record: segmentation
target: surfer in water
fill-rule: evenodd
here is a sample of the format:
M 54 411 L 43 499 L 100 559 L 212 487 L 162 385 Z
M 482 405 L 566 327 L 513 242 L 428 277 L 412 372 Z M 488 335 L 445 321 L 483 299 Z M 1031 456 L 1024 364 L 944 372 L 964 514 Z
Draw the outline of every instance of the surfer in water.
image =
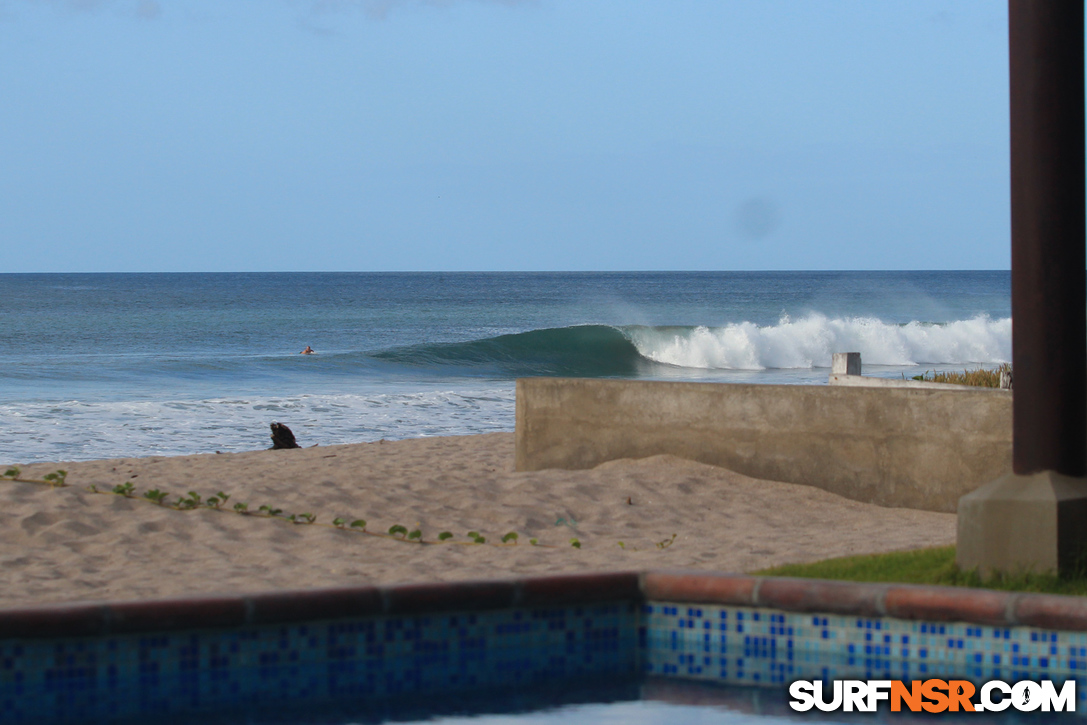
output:
M 310 354 L 314 354 L 315 351 L 309 346 L 307 345 L 299 354 L 309 355 Z

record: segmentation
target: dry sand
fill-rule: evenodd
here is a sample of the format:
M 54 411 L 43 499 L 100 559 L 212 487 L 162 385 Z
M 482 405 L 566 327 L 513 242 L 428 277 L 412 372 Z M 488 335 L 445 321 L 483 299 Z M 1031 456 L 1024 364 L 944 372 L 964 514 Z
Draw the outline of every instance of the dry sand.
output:
M 468 579 L 583 571 L 682 568 L 744 572 L 784 563 L 954 543 L 955 515 L 866 505 L 807 486 L 753 479 L 727 470 L 667 456 L 610 462 L 588 471 L 513 472 L 514 434 L 495 434 L 228 454 L 27 465 L 21 476 L 34 478 L 65 467 L 71 487 L 55 489 L 23 483 L 0 483 L 0 565 L 3 573 L 0 606 L 69 601 L 110 600 L 295 588 Z M 205 497 L 221 490 L 253 510 L 265 503 L 292 513 L 312 512 L 325 524 L 337 517 L 366 518 L 370 530 L 385 531 L 394 524 L 421 528 L 427 540 L 448 529 L 462 542 L 470 529 L 486 535 L 489 545 L 415 545 L 333 529 L 203 510 L 183 512 L 85 490 L 92 484 L 104 490 L 128 481 L 141 493 L 154 488 L 171 492 L 170 501 L 191 490 Z M 489 546 L 510 530 L 520 532 L 519 546 Z M 556 548 L 530 547 L 529 536 Z M 571 537 L 581 540 L 581 550 L 570 547 Z M 672 546 L 656 547 L 676 534 Z

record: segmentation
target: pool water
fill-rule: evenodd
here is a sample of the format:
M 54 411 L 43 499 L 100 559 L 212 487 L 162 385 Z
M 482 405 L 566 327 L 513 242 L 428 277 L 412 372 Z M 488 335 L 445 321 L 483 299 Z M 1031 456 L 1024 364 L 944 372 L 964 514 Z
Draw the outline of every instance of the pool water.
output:
M 970 624 L 800 613 L 737 606 L 664 602 L 605 601 L 584 604 L 503 608 L 476 612 L 411 612 L 286 623 L 267 622 L 233 629 L 187 630 L 62 638 L 37 637 L 0 642 L 0 725 L 132 725 L 151 721 L 157 725 L 338 725 L 427 722 L 547 722 L 555 717 L 571 723 L 640 722 L 700 723 L 775 719 L 873 722 L 918 720 L 911 713 L 796 713 L 787 704 L 788 685 L 795 679 L 924 679 L 943 677 L 1009 681 L 1076 678 L 1081 714 L 1087 711 L 1087 632 L 1043 630 L 1025 626 L 986 628 Z M 1068 713 L 1005 713 L 963 713 L 974 724 L 1070 720 Z M 405 589 L 397 606 L 407 607 L 414 591 L 419 603 L 430 605 L 434 590 Z M 245 599 L 257 616 L 278 611 Z M 600 581 L 612 587 L 631 578 L 618 576 Z M 93 608 L 90 625 L 104 618 Z
M 828 723 L 897 723 L 915 725 L 948 719 L 980 725 L 1047 725 L 1058 721 L 1074 725 L 1079 722 L 1073 713 L 1021 713 L 921 714 L 889 712 L 886 707 L 874 713 L 797 713 L 790 708 L 784 689 L 729 686 L 651 679 L 639 686 L 639 696 L 635 699 L 570 704 L 513 712 L 487 712 L 446 715 L 400 722 L 435 725 L 774 725 L 799 722 Z M 369 722 L 355 719 L 342 724 Z
M 704 705 L 684 705 L 641 700 L 637 701 L 575 705 L 523 713 L 451 716 L 415 722 L 438 725 L 715 725 L 726 723 L 730 725 L 771 725 L 771 723 L 788 721 L 782 716 L 753 714 L 730 710 L 724 707 Z
M 822 723 L 899 723 L 913 725 L 951 718 L 977 725 L 1044 725 L 1059 721 L 1073 725 L 1080 722 L 1073 713 L 1014 713 L 931 714 L 891 713 L 884 708 L 875 713 L 796 713 L 789 706 L 785 687 L 749 687 L 712 684 L 657 677 L 614 677 L 584 679 L 524 687 L 484 690 L 471 693 L 299 704 L 277 703 L 224 709 L 167 718 L 156 718 L 156 725 L 377 725 L 385 723 L 405 725 L 773 725 L 803 721 Z M 147 720 L 116 721 L 128 725 Z

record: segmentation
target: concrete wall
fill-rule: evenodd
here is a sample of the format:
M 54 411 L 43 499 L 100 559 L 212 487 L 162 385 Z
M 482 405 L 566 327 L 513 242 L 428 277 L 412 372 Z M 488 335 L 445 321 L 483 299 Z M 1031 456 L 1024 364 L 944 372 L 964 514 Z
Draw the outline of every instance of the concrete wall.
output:
M 532 378 L 517 380 L 516 415 L 516 469 L 522 471 L 551 468 L 586 469 L 609 460 L 669 454 L 728 468 L 758 478 L 813 485 L 856 500 L 884 505 L 953 512 L 961 496 L 1011 470 L 1012 400 L 1010 391 L 964 388 L 960 390 L 776 385 L 747 385 L 587 379 Z
M 828 385 L 860 387 L 898 388 L 960 390 L 965 386 L 957 384 L 939 383 L 928 381 L 921 381 L 909 379 L 881 378 L 866 376 L 846 374 L 832 374 L 828 378 Z

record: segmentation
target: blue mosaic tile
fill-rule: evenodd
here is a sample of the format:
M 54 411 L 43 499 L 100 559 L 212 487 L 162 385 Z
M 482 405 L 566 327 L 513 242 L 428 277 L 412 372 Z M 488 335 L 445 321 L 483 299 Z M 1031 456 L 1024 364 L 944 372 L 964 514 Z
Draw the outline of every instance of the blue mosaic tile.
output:
M 797 679 L 965 677 L 971 679 L 1078 679 L 1082 709 L 1087 707 L 1087 633 L 800 613 L 740 607 L 654 602 L 362 618 L 289 625 L 63 640 L 0 640 L 0 710 L 3 722 L 22 723 L 113 717 L 188 712 L 267 701 L 313 701 L 462 691 L 480 687 L 513 686 L 590 674 L 644 673 L 729 684 L 775 686 Z
M 636 605 L 626 603 L 573 608 L 527 609 L 418 616 L 375 617 L 285 626 L 252 627 L 233 631 L 198 631 L 54 641 L 48 640 L 0 641 L 0 708 L 4 722 L 64 721 L 67 713 L 76 721 L 94 716 L 130 716 L 145 713 L 169 714 L 267 700 L 317 700 L 347 696 L 387 697 L 415 692 L 438 692 L 518 684 L 588 674 L 635 672 L 637 663 L 638 617 Z
M 784 683 L 800 678 L 871 678 L 902 679 L 948 676 L 976 679 L 1076 679 L 1084 701 L 1087 695 L 1087 633 L 1040 630 L 1025 627 L 987 628 L 965 623 L 939 623 L 780 612 L 739 607 L 702 605 L 700 617 L 669 603 L 652 603 L 642 606 L 643 650 L 643 672 L 745 685 Z M 706 637 L 704 625 L 712 627 L 714 637 Z

